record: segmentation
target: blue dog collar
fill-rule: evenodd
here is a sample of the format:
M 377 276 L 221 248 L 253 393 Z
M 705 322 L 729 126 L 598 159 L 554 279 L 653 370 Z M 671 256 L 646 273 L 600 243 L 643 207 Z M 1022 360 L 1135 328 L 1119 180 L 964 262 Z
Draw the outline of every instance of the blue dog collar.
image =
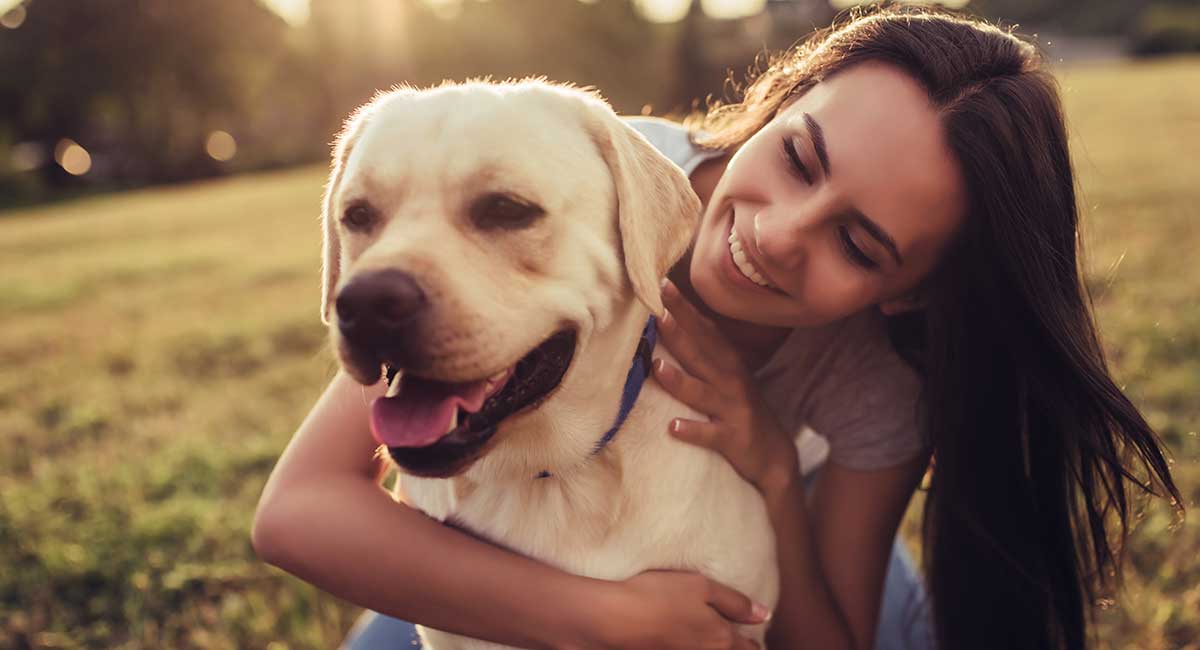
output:
M 590 455 L 597 454 L 613 439 L 636 402 L 644 382 L 650 371 L 652 359 L 652 353 L 656 343 L 656 328 L 654 319 L 652 315 L 648 320 L 632 360 L 631 368 L 628 374 L 623 390 L 620 407 L 615 423 L 596 444 Z M 548 471 L 544 470 L 534 477 L 538 479 L 554 476 Z

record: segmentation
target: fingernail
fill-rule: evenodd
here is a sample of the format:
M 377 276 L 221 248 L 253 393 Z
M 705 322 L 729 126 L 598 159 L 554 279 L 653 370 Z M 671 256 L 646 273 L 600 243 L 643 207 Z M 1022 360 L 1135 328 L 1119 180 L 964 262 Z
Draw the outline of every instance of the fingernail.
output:
M 655 372 L 660 374 L 664 371 L 665 365 L 665 361 L 661 358 L 656 358 L 652 363 Z
M 663 315 L 661 319 L 659 319 L 659 326 L 665 329 L 667 329 L 673 326 L 673 318 L 670 313 L 670 312 L 664 309 Z
M 761 622 L 769 621 L 772 616 L 772 612 L 766 606 L 754 601 L 752 608 L 752 615 Z
M 680 419 L 676 419 L 671 421 L 670 428 L 671 432 L 676 434 L 680 433 L 682 427 Z

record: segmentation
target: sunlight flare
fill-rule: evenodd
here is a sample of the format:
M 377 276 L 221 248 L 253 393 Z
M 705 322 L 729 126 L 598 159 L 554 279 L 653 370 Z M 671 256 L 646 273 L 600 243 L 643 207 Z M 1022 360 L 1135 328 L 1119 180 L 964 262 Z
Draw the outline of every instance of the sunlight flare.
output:
M 71 139 L 63 138 L 58 143 L 55 150 L 55 160 L 67 173 L 77 176 L 86 174 L 92 167 L 91 157 L 87 150 Z
M 206 141 L 206 153 L 212 158 L 218 161 L 224 162 L 233 158 L 237 150 L 237 146 L 236 141 L 231 134 L 222 130 L 217 130 L 210 133 Z

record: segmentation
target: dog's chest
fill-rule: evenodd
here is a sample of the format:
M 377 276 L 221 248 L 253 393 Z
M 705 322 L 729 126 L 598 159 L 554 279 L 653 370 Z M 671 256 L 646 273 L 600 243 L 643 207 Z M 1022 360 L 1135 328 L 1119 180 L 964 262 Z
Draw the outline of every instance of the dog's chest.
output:
M 597 470 L 620 471 L 620 482 L 605 481 L 606 472 L 531 480 L 526 484 L 501 487 L 457 485 L 454 481 L 400 477 L 409 502 L 431 516 L 567 572 L 605 580 L 624 580 L 649 569 L 695 570 L 773 607 L 779 594 L 773 533 L 762 500 L 755 489 L 736 475 L 729 464 L 712 452 L 662 437 L 666 449 L 645 448 L 610 467 L 596 466 Z M 427 629 L 423 633 L 430 647 L 464 650 L 492 650 L 502 646 Z
M 472 489 L 457 489 L 447 481 L 439 481 L 440 485 L 425 484 L 417 488 L 405 483 L 410 500 L 429 515 L 498 544 L 571 572 L 598 578 L 619 579 L 627 577 L 649 562 L 668 560 L 648 556 L 641 542 L 662 536 L 661 527 L 677 528 L 686 514 L 685 504 L 659 504 L 652 520 L 624 490 L 596 489 L 587 478 L 573 480 L 551 477 L 546 479 L 532 479 L 528 485 L 499 488 L 476 486 Z M 661 548 L 678 548 L 673 544 L 662 544 Z

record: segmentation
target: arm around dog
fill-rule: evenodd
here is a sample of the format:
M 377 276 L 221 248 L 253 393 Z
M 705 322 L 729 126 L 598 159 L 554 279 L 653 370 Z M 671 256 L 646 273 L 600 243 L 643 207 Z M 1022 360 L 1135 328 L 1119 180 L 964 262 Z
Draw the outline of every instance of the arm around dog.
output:
M 376 611 L 451 632 L 529 648 L 562 648 L 557 638 L 567 638 L 574 627 L 582 627 L 583 608 L 572 608 L 564 595 L 590 579 L 572 575 L 476 539 L 393 500 L 378 484 L 384 467 L 374 456 L 376 445 L 367 428 L 368 403 L 383 387 L 364 388 L 339 371 L 293 438 L 269 478 L 258 505 L 252 533 L 253 547 L 262 559 L 333 594 Z
M 383 386 L 363 388 L 340 370 L 292 439 L 265 485 L 255 517 L 252 535 L 253 548 L 263 560 L 351 602 L 397 618 L 464 635 L 522 647 L 560 650 L 590 648 L 694 648 L 703 634 L 729 639 L 729 648 L 750 648 L 746 641 L 728 635 L 733 626 L 722 616 L 752 624 L 749 598 L 692 572 L 665 571 L 642 575 L 620 583 L 578 576 L 485 542 L 393 500 L 378 484 L 385 466 L 374 458 L 376 445 L 367 428 L 368 405 Z M 647 622 L 639 638 L 629 617 Z

